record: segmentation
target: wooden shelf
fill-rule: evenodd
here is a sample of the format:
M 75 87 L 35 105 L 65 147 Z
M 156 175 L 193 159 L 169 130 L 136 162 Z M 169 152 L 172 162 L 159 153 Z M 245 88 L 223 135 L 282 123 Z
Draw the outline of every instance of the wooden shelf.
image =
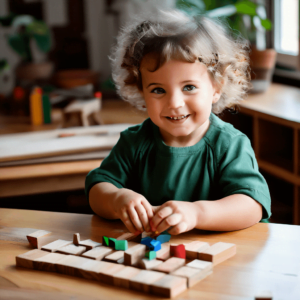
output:
M 300 89 L 273 83 L 266 93 L 250 95 L 241 105 L 239 114 L 231 114 L 227 112 L 220 116 L 223 120 L 230 123 L 248 136 L 253 146 L 260 169 L 268 175 L 267 181 L 269 185 L 272 201 L 277 220 L 291 218 L 291 223 L 299 225 L 300 221 L 300 142 L 300 104 L 299 100 L 300 96 Z M 286 203 L 278 206 L 282 208 L 275 207 L 282 201 L 283 197 Z M 284 194 L 280 197 L 280 191 L 284 191 Z M 280 212 L 285 216 L 280 217 Z M 290 203 L 287 206 L 286 202 Z M 275 180 L 276 184 L 273 184 Z

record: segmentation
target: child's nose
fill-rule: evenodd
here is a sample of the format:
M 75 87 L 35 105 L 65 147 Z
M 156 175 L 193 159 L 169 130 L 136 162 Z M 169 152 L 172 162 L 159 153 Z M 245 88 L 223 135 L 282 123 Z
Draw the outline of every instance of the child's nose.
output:
M 177 93 L 174 93 L 170 95 L 168 99 L 168 105 L 170 109 L 174 109 L 176 108 L 183 107 L 185 105 L 183 97 Z

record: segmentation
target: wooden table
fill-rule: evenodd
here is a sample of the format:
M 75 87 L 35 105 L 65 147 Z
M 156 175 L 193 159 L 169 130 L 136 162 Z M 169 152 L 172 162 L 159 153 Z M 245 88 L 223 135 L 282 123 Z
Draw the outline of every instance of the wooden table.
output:
M 203 299 L 207 300 L 218 299 L 230 300 L 247 299 L 254 299 L 255 293 L 264 290 L 271 290 L 275 299 L 300 299 L 300 227 L 292 225 L 270 224 L 259 223 L 244 230 L 223 233 L 194 230 L 187 233 L 172 237 L 171 242 L 189 242 L 193 240 L 199 240 L 213 243 L 221 241 L 237 244 L 237 254 L 232 258 L 214 267 L 212 274 L 192 288 L 179 295 L 177 299 Z M 19 268 L 15 267 L 15 257 L 30 250 L 25 235 L 37 229 L 42 229 L 50 231 L 64 239 L 71 239 L 74 232 L 81 233 L 82 238 L 90 238 L 96 241 L 101 241 L 102 235 L 116 237 L 126 230 L 121 221 L 108 221 L 93 215 L 86 215 L 46 212 L 5 209 L 0 209 L 0 299 L 17 299 L 22 291 L 23 299 L 68 299 L 72 295 L 80 299 L 158 299 L 158 297 L 129 290 L 114 287 L 97 282 L 59 274 Z

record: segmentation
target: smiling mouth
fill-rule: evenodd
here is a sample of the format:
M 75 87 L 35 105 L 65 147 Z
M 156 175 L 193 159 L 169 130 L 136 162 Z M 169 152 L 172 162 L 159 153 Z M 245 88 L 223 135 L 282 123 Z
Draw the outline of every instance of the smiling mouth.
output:
M 168 116 L 165 118 L 172 120 L 179 120 L 184 119 L 190 116 L 190 114 L 186 115 L 177 117 L 168 117 Z

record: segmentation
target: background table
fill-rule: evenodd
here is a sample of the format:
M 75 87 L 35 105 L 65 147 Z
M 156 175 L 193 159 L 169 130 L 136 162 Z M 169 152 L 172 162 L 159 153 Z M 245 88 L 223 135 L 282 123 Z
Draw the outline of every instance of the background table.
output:
M 171 242 L 177 243 L 198 240 L 214 243 L 221 241 L 237 244 L 237 254 L 230 259 L 214 267 L 212 274 L 192 288 L 179 295 L 178 299 L 203 299 L 207 300 L 218 299 L 230 300 L 247 299 L 254 299 L 254 295 L 259 291 L 268 290 L 273 292 L 274 300 L 300 299 L 300 227 L 292 225 L 270 224 L 259 223 L 247 229 L 238 231 L 221 233 L 195 230 L 181 235 L 172 237 Z M 83 238 L 90 238 L 96 241 L 101 241 L 102 234 L 115 237 L 126 231 L 121 221 L 110 221 L 102 219 L 97 216 L 22 210 L 0 209 L 0 298 L 6 295 L 6 299 L 17 298 L 21 290 L 25 299 L 69 299 L 68 296 L 73 295 L 80 299 L 158 299 L 158 297 L 125 289 L 118 288 L 97 282 L 60 274 L 19 268 L 15 267 L 15 256 L 26 252 L 31 249 L 25 235 L 37 229 L 49 230 L 63 239 L 71 239 L 73 234 L 79 232 Z

